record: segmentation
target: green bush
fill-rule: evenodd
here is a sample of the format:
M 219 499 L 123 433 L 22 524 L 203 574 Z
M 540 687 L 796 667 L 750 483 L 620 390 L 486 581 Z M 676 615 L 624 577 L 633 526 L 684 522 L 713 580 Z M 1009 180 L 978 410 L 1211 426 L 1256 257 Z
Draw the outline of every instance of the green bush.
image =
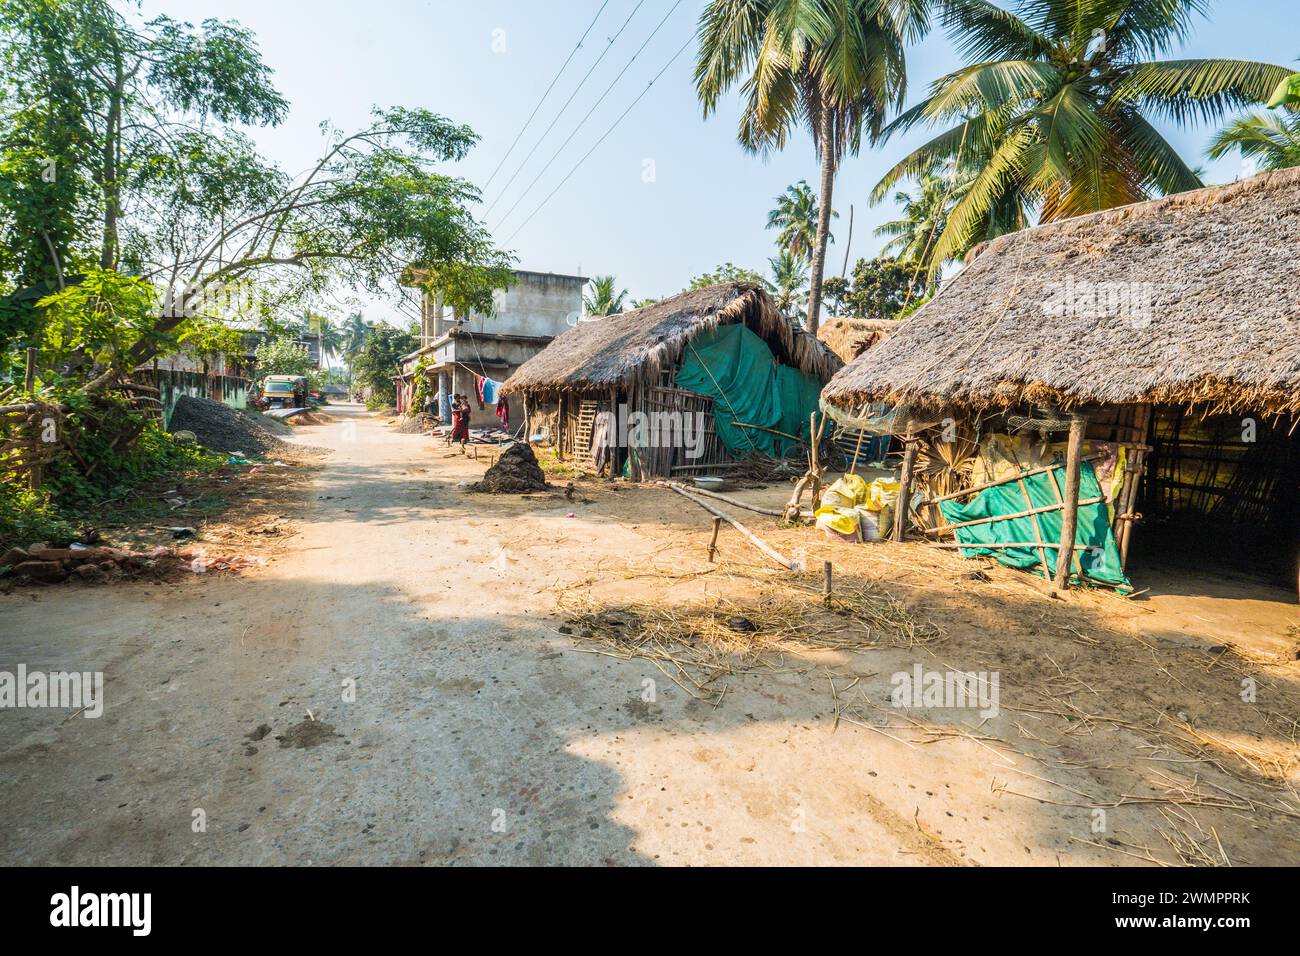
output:
M 65 544 L 77 537 L 80 533 L 76 525 L 67 519 L 51 501 L 48 493 L 30 491 L 15 482 L 0 483 L 0 550 L 16 547 L 24 547 L 40 540 L 54 544 Z
M 96 428 L 83 428 L 73 441 L 81 460 L 68 456 L 60 456 L 47 470 L 46 481 L 56 504 L 65 509 L 79 511 L 123 497 L 140 484 L 168 477 L 208 472 L 222 464 L 225 458 L 190 442 L 178 440 L 153 422 L 146 424 L 132 442 L 124 439 L 139 426 L 136 416 L 120 408 L 123 421 L 111 423 L 120 427 L 104 427 L 102 418 Z M 127 449 L 121 452 L 113 447 L 113 438 L 123 436 L 119 443 Z

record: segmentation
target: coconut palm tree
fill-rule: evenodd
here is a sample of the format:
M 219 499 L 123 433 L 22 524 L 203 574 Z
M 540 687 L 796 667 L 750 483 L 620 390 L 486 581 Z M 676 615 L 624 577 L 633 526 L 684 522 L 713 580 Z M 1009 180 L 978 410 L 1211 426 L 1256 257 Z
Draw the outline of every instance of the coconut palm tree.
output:
M 939 124 L 956 119 L 957 124 L 905 157 L 876 185 L 875 196 L 883 196 L 897 182 L 951 159 L 962 165 L 972 154 L 979 157 L 976 175 L 962 199 L 952 208 L 932 255 L 941 262 L 1036 210 L 1044 223 L 1201 186 L 1201 180 L 1151 122 L 1158 117 L 1180 125 L 1223 117 L 1226 112 L 1265 101 L 1290 71 L 1279 66 L 1249 61 L 1216 59 L 1160 60 L 1189 35 L 1195 15 L 1204 13 L 1206 0 L 1020 0 L 1013 13 L 985 0 L 943 0 L 943 17 L 968 65 L 935 81 L 926 99 L 897 118 L 883 135 L 902 133 L 920 123 Z
M 795 317 L 806 301 L 808 277 L 808 264 L 787 249 L 780 249 L 776 257 L 769 260 L 772 273 L 770 287 L 773 299 L 783 314 L 791 318 Z
M 341 351 L 348 371 L 349 383 L 351 383 L 354 363 L 356 358 L 361 352 L 374 330 L 373 324 L 366 321 L 361 312 L 355 312 L 347 317 L 341 328 L 342 342 Z
M 594 277 L 591 282 L 592 290 L 591 294 L 583 299 L 587 315 L 602 316 L 617 314 L 624 311 L 624 302 L 628 290 L 617 290 L 616 278 L 612 275 Z
M 359 311 L 348 316 L 342 325 L 343 343 L 342 351 L 345 357 L 350 359 L 359 353 L 373 331 L 373 325 L 367 322 Z
M 896 191 L 892 197 L 901 214 L 900 218 L 883 223 L 874 230 L 875 236 L 889 238 L 881 253 L 907 261 L 928 263 L 934 242 L 941 233 L 949 210 L 955 202 L 960 201 L 974 176 L 968 171 L 960 171 L 948 164 L 949 168 L 933 167 L 918 178 L 917 192 Z
M 1217 159 L 1237 150 L 1245 158 L 1255 161 L 1258 167 L 1265 170 L 1276 170 L 1300 165 L 1300 114 L 1255 113 L 1234 121 L 1214 135 L 1207 149 L 1209 158 Z
M 739 84 L 744 101 L 737 139 L 747 151 L 763 154 L 782 149 L 795 127 L 806 123 L 821 164 L 817 227 L 813 249 L 806 325 L 815 334 L 818 324 L 826 249 L 829 241 L 834 181 L 838 165 L 846 153 L 856 154 L 865 135 L 873 141 L 883 127 L 887 111 L 901 105 L 906 93 L 905 42 L 924 34 L 931 0 L 711 0 L 700 19 L 700 43 L 695 72 L 697 92 L 706 117 L 714 112 L 722 95 Z
M 816 241 L 817 225 L 819 216 L 817 200 L 811 188 L 805 180 L 787 187 L 785 193 L 775 198 L 776 205 L 768 215 L 767 229 L 779 229 L 777 244 L 805 262 L 811 262 Z M 835 219 L 839 215 L 832 210 L 831 216 Z M 828 235 L 828 242 L 833 242 L 833 237 Z

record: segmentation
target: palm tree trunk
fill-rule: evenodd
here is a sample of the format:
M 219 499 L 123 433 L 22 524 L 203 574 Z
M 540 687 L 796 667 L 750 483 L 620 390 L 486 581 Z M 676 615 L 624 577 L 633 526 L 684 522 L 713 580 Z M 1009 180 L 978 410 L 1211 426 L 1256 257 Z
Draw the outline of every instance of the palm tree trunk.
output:
M 832 197 L 836 165 L 833 144 L 834 129 L 832 111 L 824 107 L 821 115 L 819 135 L 819 144 L 821 156 L 821 177 L 816 240 L 812 259 L 806 325 L 809 332 L 816 336 L 819 326 L 821 293 L 832 209 Z

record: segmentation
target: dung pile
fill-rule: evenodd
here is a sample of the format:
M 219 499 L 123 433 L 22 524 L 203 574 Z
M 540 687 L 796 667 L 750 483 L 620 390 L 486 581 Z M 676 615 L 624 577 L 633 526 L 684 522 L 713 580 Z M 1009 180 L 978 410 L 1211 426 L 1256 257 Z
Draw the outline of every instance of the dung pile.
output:
M 280 422 L 252 413 L 242 411 L 213 400 L 185 396 L 177 402 L 167 428 L 172 433 L 183 431 L 193 432 L 200 444 L 212 450 L 225 453 L 240 452 L 253 457 L 299 457 L 312 450 L 283 442 L 277 434 L 292 434 L 292 430 Z
M 542 491 L 548 488 L 544 474 L 530 445 L 525 442 L 517 442 L 506 449 L 498 460 L 486 473 L 483 479 L 472 487 L 474 491 L 492 493 L 516 493 Z

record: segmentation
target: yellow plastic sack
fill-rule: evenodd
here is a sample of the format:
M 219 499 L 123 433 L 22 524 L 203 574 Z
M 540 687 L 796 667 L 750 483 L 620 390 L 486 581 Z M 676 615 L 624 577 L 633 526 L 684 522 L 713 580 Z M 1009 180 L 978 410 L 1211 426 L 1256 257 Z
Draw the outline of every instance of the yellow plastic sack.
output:
M 868 489 L 866 504 L 871 510 L 879 512 L 896 504 L 901 487 L 900 482 L 896 480 L 884 478 L 878 478 L 871 483 Z
M 840 509 L 828 507 L 822 507 L 815 512 L 816 526 L 820 528 L 832 531 L 839 535 L 854 536 L 858 535 L 858 524 L 859 518 L 856 512 L 850 509 Z
M 868 484 L 861 476 L 854 474 L 846 474 L 829 487 L 824 495 L 836 496 L 845 503 L 845 506 L 855 506 L 864 503 L 868 496 Z

